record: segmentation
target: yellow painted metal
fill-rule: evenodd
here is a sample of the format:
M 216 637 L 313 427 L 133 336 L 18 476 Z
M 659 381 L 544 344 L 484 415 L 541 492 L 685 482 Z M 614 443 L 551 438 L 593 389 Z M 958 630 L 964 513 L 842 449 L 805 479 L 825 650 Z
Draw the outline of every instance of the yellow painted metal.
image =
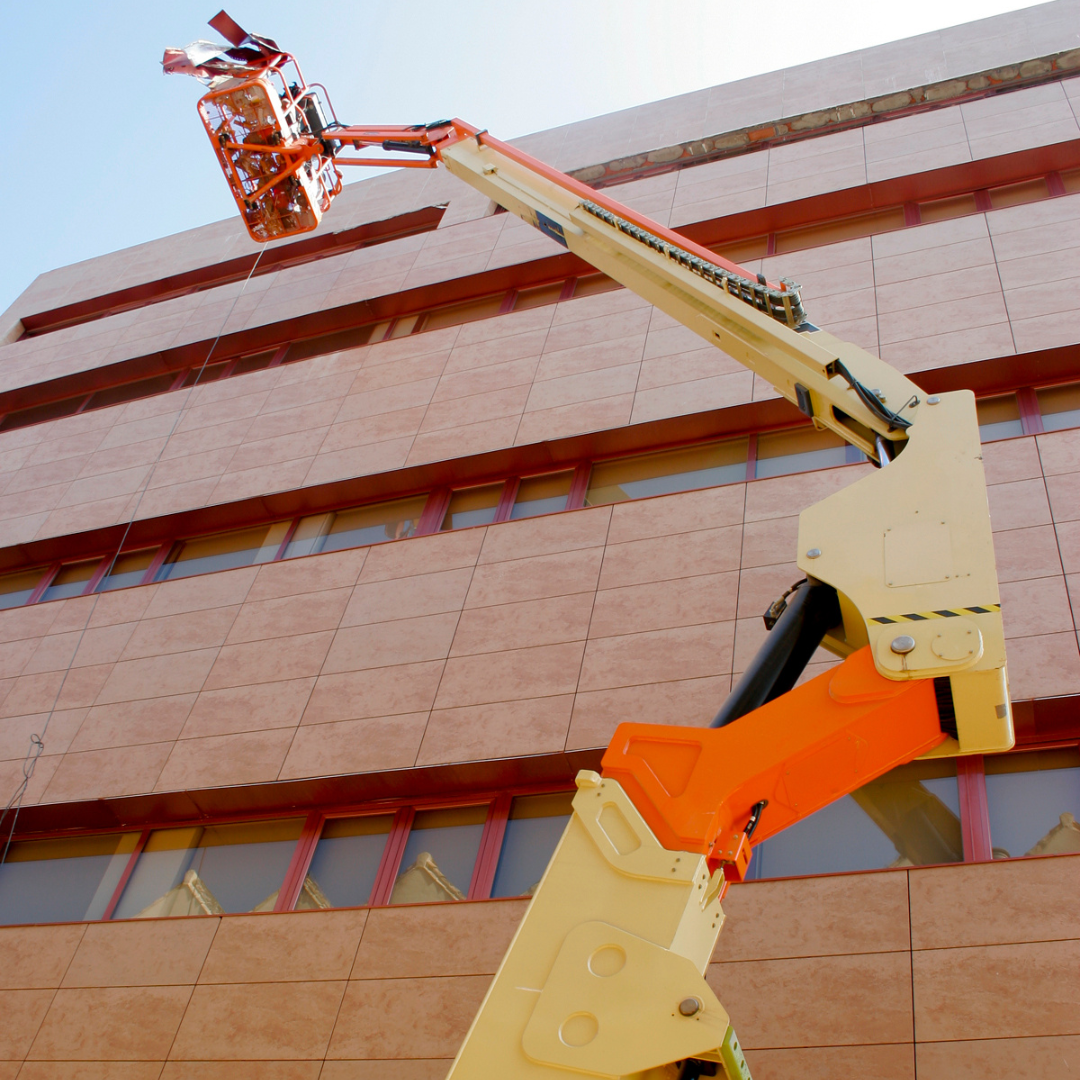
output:
M 966 391 L 935 396 L 932 403 L 914 383 L 879 358 L 824 331 L 796 332 L 583 208 L 579 195 L 489 146 L 468 138 L 440 152 L 449 170 L 521 218 L 561 236 L 569 249 L 770 381 L 787 399 L 798 405 L 797 385 L 808 396 L 815 426 L 832 430 L 877 461 L 882 457 L 879 441 L 887 445 L 891 463 L 801 513 L 798 563 L 807 576 L 836 587 L 844 621 L 822 643 L 841 657 L 870 642 L 877 670 L 889 679 L 950 678 L 959 739 L 949 739 L 935 754 L 988 752 L 1012 747 L 1013 733 L 1007 688 L 1003 624 L 973 395 Z M 865 404 L 840 371 L 840 366 L 910 427 L 895 426 Z M 918 613 L 958 608 L 983 610 L 949 617 L 922 619 Z M 901 635 L 913 638 L 912 649 L 897 652 L 892 643 Z M 891 615 L 917 617 L 895 624 L 876 621 Z
M 750 1080 L 742 1058 L 727 1014 L 703 977 L 724 920 L 719 898 L 722 871 L 710 874 L 702 855 L 663 849 L 620 785 L 593 772 L 581 772 L 569 824 L 450 1071 L 448 1080 L 554 1080 L 561 1076 L 603 1077 L 609 1080 L 676 1080 L 675 1064 L 691 1057 L 725 1064 L 731 1080 Z

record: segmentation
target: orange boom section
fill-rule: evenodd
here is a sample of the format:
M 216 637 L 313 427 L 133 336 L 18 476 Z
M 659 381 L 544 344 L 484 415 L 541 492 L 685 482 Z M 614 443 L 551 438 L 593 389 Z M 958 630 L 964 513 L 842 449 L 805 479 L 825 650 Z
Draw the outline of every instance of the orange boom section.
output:
M 839 665 L 724 727 L 703 729 L 632 723 L 620 724 L 602 760 L 603 776 L 618 780 L 665 849 L 706 854 L 712 867 L 723 865 L 728 880 L 742 880 L 750 859 L 750 836 L 761 841 L 896 767 L 934 748 L 944 740 L 932 680 L 891 681 L 877 673 L 869 647 L 864 647 Z

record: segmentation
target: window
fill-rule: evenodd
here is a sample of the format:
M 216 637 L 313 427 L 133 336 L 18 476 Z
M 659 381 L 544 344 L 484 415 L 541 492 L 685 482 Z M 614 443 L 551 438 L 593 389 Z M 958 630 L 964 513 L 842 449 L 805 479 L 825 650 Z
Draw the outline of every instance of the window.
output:
M 50 421 L 71 415 L 79 411 L 88 397 L 85 393 L 74 397 L 30 407 L 8 413 L 0 423 L 0 431 L 5 431 Z
M 1044 430 L 1049 431 L 1072 427 L 1080 426 L 1080 384 L 1073 384 L 1042 389 L 1036 392 Z
M 590 506 L 743 481 L 746 476 L 747 440 L 735 440 L 726 442 L 609 462 L 594 466 L 585 499 L 585 505 Z
M 229 362 L 224 361 L 217 363 L 193 367 L 187 374 L 181 385 L 182 389 L 197 385 L 202 385 L 216 381 L 224 375 Z
M 409 537 L 415 534 L 427 499 L 426 494 L 411 498 L 301 518 L 285 552 L 287 558 L 372 544 Z
M 99 591 L 106 591 L 140 584 L 151 565 L 159 549 L 155 547 L 139 551 L 120 554 L 115 560 L 97 587 Z
M 101 563 L 101 558 L 77 563 L 63 565 L 43 592 L 41 600 L 46 601 L 82 595 Z
M 596 273 L 576 278 L 573 294 L 573 299 L 614 291 L 622 288 L 623 286 L 610 277 L 601 273 Z
M 488 811 L 487 805 L 417 812 L 413 822 L 390 898 L 391 904 L 463 900 L 468 894 Z
M 573 471 L 563 472 L 521 479 L 510 515 L 512 520 L 565 510 L 573 478 Z
M 505 298 L 504 292 L 498 295 L 434 310 L 427 315 L 423 322 L 421 329 L 427 331 L 488 318 L 498 314 Z
M 44 570 L 40 568 L 31 570 L 21 571 L 0 577 L 0 610 L 20 606 L 27 603 L 41 581 Z
M 527 896 L 533 894 L 564 831 L 571 815 L 574 792 L 561 792 L 545 795 L 519 797 L 513 800 L 491 893 L 493 897 Z
M 322 831 L 295 908 L 359 906 L 369 904 L 394 817 L 386 815 L 334 819 L 327 821 Z
M 285 820 L 152 831 L 115 910 L 113 918 L 148 918 L 272 910 L 301 832 L 302 818 Z
M 519 290 L 515 297 L 513 310 L 518 311 L 553 304 L 559 301 L 564 287 L 563 280 L 550 284 Z
M 806 428 L 758 436 L 755 477 L 760 479 L 826 468 L 864 460 L 864 456 L 831 431 L 819 431 Z
M 487 524 L 494 522 L 504 485 L 501 483 L 458 490 L 452 494 L 447 512 L 442 525 L 442 530 L 447 530 Z
M 981 441 L 985 442 L 1022 435 L 1023 429 L 1018 403 L 1015 393 L 990 398 L 978 399 L 976 406 Z
M 175 546 L 157 574 L 157 580 L 161 581 L 267 562 L 273 560 L 286 536 L 288 528 L 288 522 L 280 522 L 273 525 L 184 541 Z
M 775 238 L 775 253 L 779 254 L 816 247 L 903 228 L 905 223 L 905 214 L 902 205 L 862 216 L 850 217 L 778 233 Z
M 60 839 L 12 842 L 0 870 L 0 923 L 13 924 L 92 920 L 102 919 L 138 839 L 137 832 Z
M 955 862 L 964 860 L 955 764 L 945 758 L 904 765 L 766 840 L 755 848 L 749 876 L 755 879 Z
M 229 373 L 231 377 L 270 367 L 277 353 L 277 349 L 249 355 L 240 358 L 235 361 Z
M 176 381 L 178 373 L 172 372 L 167 374 L 99 390 L 92 394 L 86 406 L 88 410 L 98 409 L 168 392 Z
M 1012 184 L 990 189 L 989 194 L 991 206 L 995 209 L 1024 204 L 1049 198 L 1050 194 L 1047 178 L 1043 176 L 1035 179 L 1016 184 Z
M 972 192 L 960 195 L 918 204 L 921 224 L 926 224 L 975 214 L 978 210 L 975 196 Z
M 1080 752 L 1075 748 L 988 756 L 984 760 L 991 836 L 994 857 L 1005 858 L 1026 855 L 1073 853 L 1080 852 L 1080 826 L 1076 823 L 1080 815 Z

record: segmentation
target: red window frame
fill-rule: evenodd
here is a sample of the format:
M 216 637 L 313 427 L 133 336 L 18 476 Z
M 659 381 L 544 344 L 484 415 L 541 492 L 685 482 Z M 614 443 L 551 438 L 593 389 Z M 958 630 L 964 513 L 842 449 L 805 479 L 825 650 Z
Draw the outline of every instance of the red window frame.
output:
M 273 911 L 277 913 L 292 911 L 298 899 L 325 824 L 329 821 L 352 817 L 394 815 L 377 871 L 373 888 L 365 907 L 388 906 L 413 822 L 417 812 L 467 806 L 488 806 L 466 900 L 489 900 L 513 800 L 521 796 L 573 791 L 573 788 L 542 785 L 506 791 L 473 793 L 437 799 L 326 808 L 308 812 L 281 885 Z M 288 816 L 276 812 L 188 822 L 164 822 L 146 826 L 138 831 L 138 838 L 100 921 L 108 921 L 112 918 L 151 833 L 155 831 L 202 825 L 278 820 Z M 65 831 L 64 836 L 93 835 L 99 830 Z M 25 840 L 48 839 L 52 834 L 42 834 Z
M 388 906 L 416 813 L 453 807 L 487 805 L 487 813 L 466 897 L 470 901 L 489 900 L 513 803 L 519 797 L 574 791 L 570 786 L 545 784 L 519 787 L 512 790 L 468 792 L 434 799 L 389 800 L 375 803 L 342 805 L 308 810 L 273 908 L 276 913 L 293 911 L 326 822 L 336 819 L 394 814 L 380 860 L 371 894 L 364 907 Z M 993 861 L 983 755 L 955 758 L 965 864 Z M 105 830 L 118 833 L 134 832 L 138 838 L 99 922 L 111 920 L 152 832 L 185 827 L 276 820 L 300 816 L 276 811 L 150 823 L 137 830 Z M 17 838 L 22 841 L 102 834 L 100 829 L 56 830 Z M 1026 745 L 1012 752 L 1023 753 L 1041 748 L 1080 748 L 1074 738 L 1043 744 Z M 1016 856 L 1012 858 L 1036 858 L 1057 856 Z M 868 869 L 849 873 L 878 872 Z

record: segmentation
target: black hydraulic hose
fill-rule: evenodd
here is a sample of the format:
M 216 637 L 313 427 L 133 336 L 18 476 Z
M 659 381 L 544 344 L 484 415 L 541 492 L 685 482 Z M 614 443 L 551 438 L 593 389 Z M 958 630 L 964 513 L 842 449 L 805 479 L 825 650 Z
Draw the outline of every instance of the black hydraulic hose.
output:
M 799 586 L 789 599 L 787 606 L 737 685 L 728 696 L 712 723 L 711 727 L 723 727 L 781 695 L 793 687 L 826 633 L 842 620 L 836 590 L 823 583 L 807 583 Z

